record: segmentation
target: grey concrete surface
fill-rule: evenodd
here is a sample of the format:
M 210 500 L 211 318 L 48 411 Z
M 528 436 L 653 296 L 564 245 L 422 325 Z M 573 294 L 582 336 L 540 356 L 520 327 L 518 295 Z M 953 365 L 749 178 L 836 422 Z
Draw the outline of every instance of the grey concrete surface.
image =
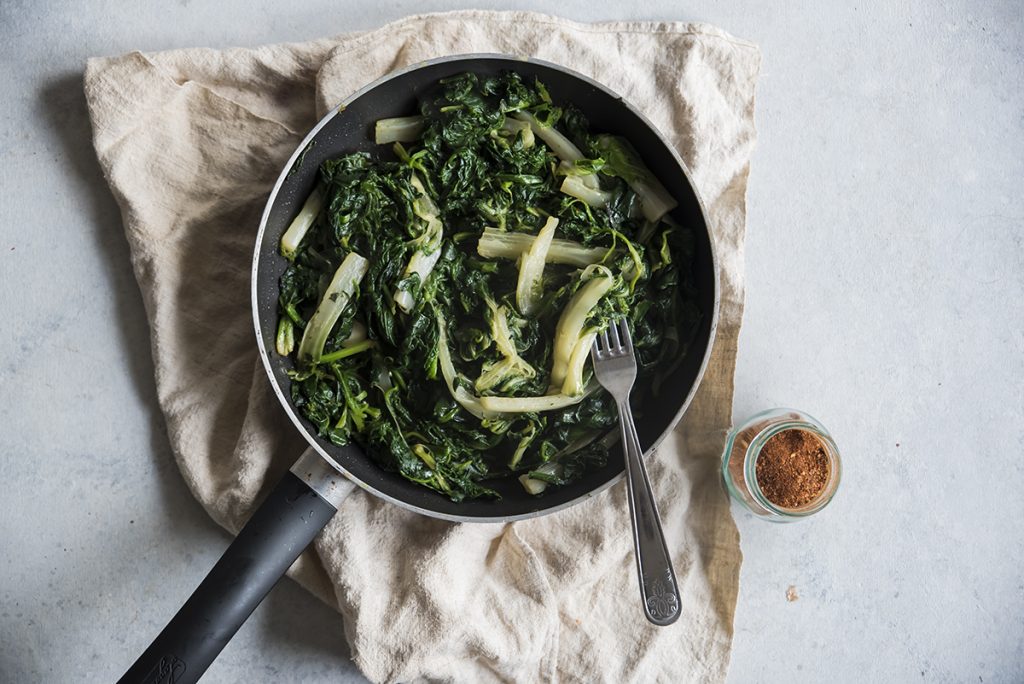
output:
M 746 314 L 737 367 L 736 418 L 772 405 L 800 406 L 830 426 L 845 456 L 845 482 L 832 507 L 815 520 L 774 527 L 736 509 L 744 559 L 730 679 L 734 682 L 1024 682 L 1024 195 L 1024 13 L 1019 2 L 770 3 L 757 8 L 734 2 L 654 0 L 632 7 L 620 3 L 564 0 L 556 11 L 579 20 L 623 18 L 705 20 L 761 45 L 765 59 L 758 97 L 759 144 L 750 181 Z M 118 676 L 206 572 L 228 541 L 189 496 L 174 467 L 155 398 L 146 324 L 116 209 L 92 155 L 80 83 L 87 56 L 190 46 L 255 45 L 373 27 L 408 13 L 456 8 L 444 2 L 308 2 L 50 3 L 2 0 L 0 9 L 0 482 L 0 682 L 110 681 Z M 346 653 L 340 618 L 288 581 L 276 588 L 211 669 L 206 681 L 363 681 Z M 543 10 L 549 5 L 533 0 L 518 7 Z M 800 598 L 786 601 L 791 584 Z

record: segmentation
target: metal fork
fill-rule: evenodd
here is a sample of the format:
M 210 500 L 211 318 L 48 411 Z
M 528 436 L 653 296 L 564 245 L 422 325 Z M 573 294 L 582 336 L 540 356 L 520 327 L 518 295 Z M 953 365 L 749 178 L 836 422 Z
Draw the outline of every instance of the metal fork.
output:
M 662 529 L 657 508 L 629 404 L 629 395 L 637 376 L 637 365 L 627 321 L 623 320 L 611 326 L 595 339 L 591 352 L 596 379 L 617 401 L 626 467 L 628 500 L 631 514 L 638 577 L 646 616 L 651 623 L 661 626 L 672 624 L 680 615 L 681 605 L 678 587 Z

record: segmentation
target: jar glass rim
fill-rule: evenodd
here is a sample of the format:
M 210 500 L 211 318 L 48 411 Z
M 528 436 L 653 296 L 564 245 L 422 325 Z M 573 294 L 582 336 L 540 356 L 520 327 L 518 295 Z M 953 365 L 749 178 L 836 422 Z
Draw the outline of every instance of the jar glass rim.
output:
M 769 425 L 760 431 L 750 442 L 744 456 L 745 477 L 749 491 L 757 503 L 772 513 L 780 516 L 794 518 L 809 516 L 822 510 L 835 497 L 841 477 L 841 462 L 838 448 L 828 432 L 820 422 L 802 411 L 791 410 L 795 414 L 800 415 L 801 419 L 791 419 Z M 763 493 L 756 476 L 756 464 L 763 447 L 772 436 L 791 429 L 805 430 L 812 433 L 822 442 L 829 461 L 829 478 L 818 497 L 808 504 L 799 508 L 785 508 L 772 503 Z

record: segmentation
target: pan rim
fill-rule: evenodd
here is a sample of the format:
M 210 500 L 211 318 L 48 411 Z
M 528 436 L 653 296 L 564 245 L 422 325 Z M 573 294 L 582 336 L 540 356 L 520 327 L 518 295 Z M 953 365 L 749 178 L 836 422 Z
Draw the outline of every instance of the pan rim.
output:
M 497 516 L 458 515 L 437 511 L 414 504 L 382 491 L 370 485 L 332 458 L 302 421 L 274 375 L 259 316 L 260 305 L 258 279 L 264 237 L 272 208 L 291 169 L 307 146 L 330 121 L 351 103 L 384 83 L 410 72 L 438 64 L 460 61 L 470 62 L 488 60 L 515 61 L 534 64 L 561 71 L 614 98 L 648 127 L 667 150 L 687 181 L 696 200 L 708 234 L 714 290 L 708 341 L 694 380 L 678 410 L 661 433 L 644 451 L 645 460 L 676 429 L 693 400 L 703 380 L 712 355 L 717 334 L 721 295 L 718 254 L 705 203 L 693 181 L 691 173 L 675 148 L 644 114 L 611 88 L 583 74 L 559 64 L 536 58 L 498 53 L 465 53 L 428 59 L 385 74 L 352 93 L 322 117 L 302 140 L 284 165 L 267 199 L 256 236 L 251 274 L 251 301 L 254 326 L 261 363 L 279 402 L 292 422 L 310 447 L 332 467 L 358 487 L 388 502 L 425 516 L 456 522 L 491 523 L 533 519 L 564 510 L 604 492 L 625 477 L 625 465 L 622 471 L 584 494 L 562 503 L 516 514 Z

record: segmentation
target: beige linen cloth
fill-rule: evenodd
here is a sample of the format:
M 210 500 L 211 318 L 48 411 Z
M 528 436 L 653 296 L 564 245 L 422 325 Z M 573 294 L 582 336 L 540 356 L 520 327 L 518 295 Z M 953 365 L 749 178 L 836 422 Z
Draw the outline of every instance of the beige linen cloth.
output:
M 306 43 L 231 50 L 191 49 L 90 60 L 84 77 L 96 152 L 120 207 L 150 325 L 158 395 L 180 470 L 197 498 L 219 524 L 236 533 L 260 498 L 302 451 L 304 444 L 278 406 L 257 356 L 250 311 L 249 274 L 254 238 L 267 195 L 288 156 L 320 116 L 347 95 L 389 71 L 436 56 L 484 51 L 534 56 L 570 67 L 608 85 L 642 110 L 675 146 L 689 167 L 709 212 L 721 269 L 720 321 L 711 364 L 681 427 L 648 459 L 682 594 L 683 615 L 672 628 L 650 627 L 641 612 L 623 484 L 567 511 L 534 520 L 505 524 L 455 524 L 416 515 L 354 488 L 314 545 L 289 572 L 294 579 L 341 612 L 353 658 L 369 679 L 381 681 L 533 682 L 722 681 L 729 661 L 740 560 L 739 540 L 717 472 L 724 431 L 730 425 L 735 352 L 742 312 L 745 191 L 755 136 L 752 106 L 760 57 L 756 47 L 709 26 L 674 23 L 577 23 L 530 13 L 459 12 L 408 18 L 376 30 Z

